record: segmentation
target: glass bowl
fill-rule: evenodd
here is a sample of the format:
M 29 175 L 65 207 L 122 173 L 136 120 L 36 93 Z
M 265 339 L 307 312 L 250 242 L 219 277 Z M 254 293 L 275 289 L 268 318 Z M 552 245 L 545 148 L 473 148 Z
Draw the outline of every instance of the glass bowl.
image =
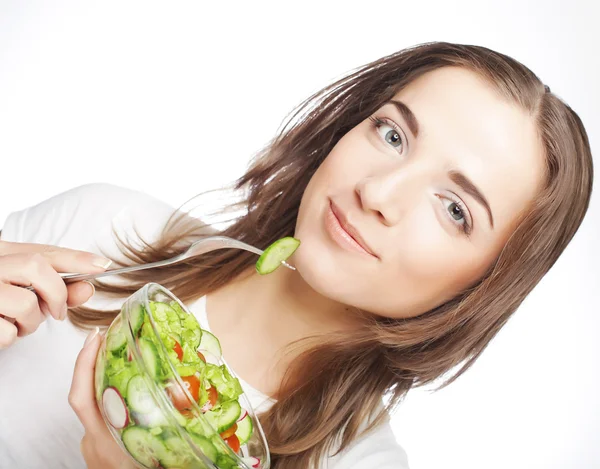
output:
M 268 469 L 270 465 L 268 446 L 262 429 L 248 398 L 243 392 L 235 375 L 223 362 L 218 341 L 212 334 L 201 329 L 193 314 L 167 289 L 157 283 L 149 283 L 128 298 L 105 334 L 96 362 L 95 381 L 96 399 L 102 415 L 110 431 L 123 450 L 130 455 L 139 467 L 173 469 L 254 469 Z

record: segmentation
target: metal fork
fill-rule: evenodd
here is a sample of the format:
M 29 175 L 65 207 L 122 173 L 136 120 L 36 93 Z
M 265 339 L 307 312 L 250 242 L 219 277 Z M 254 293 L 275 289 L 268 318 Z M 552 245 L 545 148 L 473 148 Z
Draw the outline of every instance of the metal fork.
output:
M 264 251 L 246 243 L 224 236 L 213 236 L 201 239 L 192 243 L 186 251 L 169 259 L 145 264 L 109 270 L 103 272 L 91 274 L 79 274 L 59 273 L 66 284 L 78 281 L 87 280 L 118 274 L 143 270 L 174 264 L 193 257 L 212 251 L 220 249 L 231 248 L 240 249 L 255 253 L 260 256 Z M 293 270 L 296 269 L 284 261 L 281 264 Z M 23 287 L 34 292 L 33 286 Z

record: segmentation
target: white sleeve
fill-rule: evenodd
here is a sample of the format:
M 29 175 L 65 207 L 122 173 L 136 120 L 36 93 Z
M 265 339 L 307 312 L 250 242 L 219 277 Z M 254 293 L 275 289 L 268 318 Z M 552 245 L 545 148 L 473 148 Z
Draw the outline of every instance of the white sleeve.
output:
M 408 458 L 406 452 L 398 443 L 388 422 L 378 425 L 374 430 L 360 438 L 344 451 L 328 460 L 321 463 L 318 469 L 409 469 Z
M 6 241 L 36 243 L 53 245 L 92 252 L 100 254 L 98 247 L 102 246 L 108 255 L 118 255 L 112 232 L 113 225 L 119 234 L 127 236 L 135 236 L 134 226 L 147 241 L 156 238 L 175 209 L 164 202 L 145 193 L 106 183 L 94 183 L 76 187 L 54 196 L 33 206 L 10 213 L 2 228 L 1 239 Z

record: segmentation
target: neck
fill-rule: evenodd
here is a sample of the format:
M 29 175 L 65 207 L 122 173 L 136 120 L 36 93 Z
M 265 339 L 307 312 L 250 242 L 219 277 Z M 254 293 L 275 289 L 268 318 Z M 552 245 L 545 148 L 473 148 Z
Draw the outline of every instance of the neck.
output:
M 230 314 L 240 321 L 249 320 L 262 323 L 270 332 L 277 333 L 276 337 L 285 337 L 295 340 L 314 335 L 323 334 L 351 327 L 356 318 L 352 313 L 352 309 L 320 294 L 311 288 L 297 272 L 282 266 L 273 273 L 263 276 L 255 272 L 254 267 L 222 289 L 222 295 L 227 297 L 227 305 L 231 307 Z
M 316 292 L 305 282 L 297 271 L 293 271 L 282 266 L 273 273 L 263 276 L 255 272 L 254 267 L 224 287 L 210 294 L 207 299 L 207 312 L 211 326 L 217 336 L 230 344 L 248 343 L 248 338 L 251 338 L 253 360 L 255 371 L 261 375 L 252 377 L 253 371 L 239 370 L 240 375 L 256 386 L 267 375 L 274 377 L 274 381 L 267 386 L 258 385 L 265 390 L 275 388 L 279 379 L 293 358 L 304 349 L 301 343 L 298 349 L 294 348 L 291 354 L 283 356 L 281 353 L 284 348 L 298 340 L 330 333 L 356 327 L 359 319 L 353 309 L 332 300 Z M 241 369 L 245 368 L 243 356 L 236 359 Z M 268 370 L 256 370 L 256 363 L 263 363 Z M 224 353 L 233 353 L 235 346 L 231 345 L 224 349 Z M 243 353 L 249 355 L 247 349 Z

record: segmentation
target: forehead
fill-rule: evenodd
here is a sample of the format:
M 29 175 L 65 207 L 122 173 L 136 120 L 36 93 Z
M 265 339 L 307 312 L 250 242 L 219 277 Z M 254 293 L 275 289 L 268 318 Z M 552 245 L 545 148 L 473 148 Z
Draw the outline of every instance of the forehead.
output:
M 412 110 L 419 124 L 419 135 L 412 145 L 414 150 L 426 152 L 441 170 L 458 169 L 464 172 L 483 193 L 488 200 L 494 216 L 495 225 L 501 230 L 509 226 L 516 218 L 518 211 L 526 207 L 533 199 L 541 186 L 544 164 L 543 152 L 534 119 L 521 108 L 503 98 L 493 86 L 474 72 L 459 67 L 445 67 L 425 74 L 397 93 L 394 98 L 403 102 Z

